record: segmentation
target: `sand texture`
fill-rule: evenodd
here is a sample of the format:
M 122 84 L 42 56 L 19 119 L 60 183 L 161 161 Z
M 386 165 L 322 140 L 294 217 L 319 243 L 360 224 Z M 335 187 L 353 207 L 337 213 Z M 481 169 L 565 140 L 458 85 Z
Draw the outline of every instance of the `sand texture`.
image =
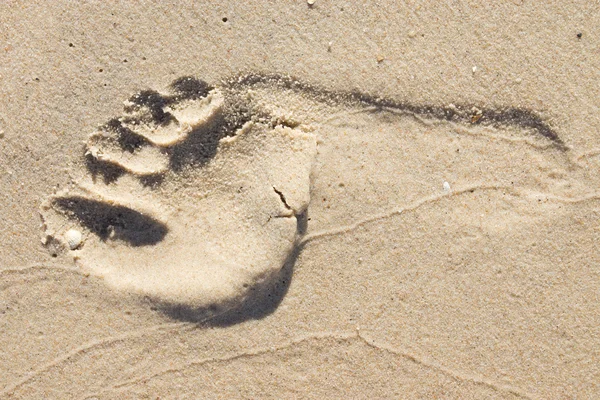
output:
M 378 2 L 317 2 L 114 2 L 90 3 L 13 1 L 0 4 L 0 234 L 0 398 L 168 399 L 212 398 L 590 399 L 600 397 L 600 111 L 599 5 L 592 2 Z

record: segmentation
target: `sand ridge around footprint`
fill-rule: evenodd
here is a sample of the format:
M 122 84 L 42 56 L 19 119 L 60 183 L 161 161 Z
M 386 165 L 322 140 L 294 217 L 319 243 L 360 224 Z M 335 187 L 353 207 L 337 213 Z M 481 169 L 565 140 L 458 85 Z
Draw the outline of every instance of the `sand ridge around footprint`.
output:
M 466 106 L 438 106 L 405 104 L 354 92 L 337 92 L 320 89 L 285 76 L 252 74 L 225 80 L 215 87 L 188 76 L 177 80 L 163 93 L 147 89 L 126 100 L 123 115 L 112 119 L 89 136 L 85 151 L 87 174 L 74 187 L 51 196 L 41 207 L 45 230 L 43 241 L 52 253 L 69 252 L 83 271 L 103 278 L 110 287 L 147 296 L 165 303 L 197 309 L 213 309 L 218 313 L 239 307 L 277 279 L 283 267 L 303 242 L 303 233 L 313 225 L 325 232 L 340 232 L 364 218 L 359 213 L 381 214 L 381 204 L 393 211 L 431 195 L 431 184 L 450 187 L 439 173 L 453 173 L 452 190 L 444 189 L 447 196 L 470 187 L 511 187 L 570 195 L 576 189 L 564 177 L 572 173 L 567 148 L 557 134 L 533 112 L 516 108 L 488 109 Z M 343 195 L 362 207 L 355 210 L 326 201 Z M 73 232 L 82 232 L 81 244 L 72 245 Z M 380 179 L 391 174 L 398 176 L 395 185 Z M 319 176 L 338 177 L 339 183 L 320 181 Z M 384 164 L 371 163 L 372 158 L 386 160 Z M 350 174 L 356 182 L 341 181 Z M 438 141 L 426 140 L 429 135 L 437 135 Z M 309 206 L 312 223 L 306 220 Z

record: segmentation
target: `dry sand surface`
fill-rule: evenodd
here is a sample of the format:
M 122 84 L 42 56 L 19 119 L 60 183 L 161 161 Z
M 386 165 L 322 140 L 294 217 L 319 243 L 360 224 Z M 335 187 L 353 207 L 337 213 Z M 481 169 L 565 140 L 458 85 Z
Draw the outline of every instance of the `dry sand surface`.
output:
M 423 2 L 315 1 L 261 2 L 133 2 L 4 1 L 0 5 L 0 398 L 42 399 L 219 398 L 600 399 L 600 249 L 600 4 L 591 1 Z

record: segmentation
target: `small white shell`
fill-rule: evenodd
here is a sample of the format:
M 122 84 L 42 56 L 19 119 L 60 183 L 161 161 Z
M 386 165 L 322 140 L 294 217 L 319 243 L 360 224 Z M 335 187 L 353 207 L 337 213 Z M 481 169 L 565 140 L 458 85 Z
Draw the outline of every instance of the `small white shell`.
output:
M 450 184 L 446 181 L 444 182 L 443 183 L 443 189 L 445 192 L 449 192 L 451 189 L 451 188 Z
M 82 236 L 81 232 L 75 229 L 70 229 L 65 233 L 64 237 L 70 249 L 70 250 L 74 250 L 78 248 L 82 241 Z

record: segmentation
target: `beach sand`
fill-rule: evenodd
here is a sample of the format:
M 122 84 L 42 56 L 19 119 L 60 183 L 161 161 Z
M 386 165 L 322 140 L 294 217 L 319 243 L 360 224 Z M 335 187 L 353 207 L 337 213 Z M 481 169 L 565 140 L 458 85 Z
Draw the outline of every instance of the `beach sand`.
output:
M 419 3 L 314 1 L 243 3 L 104 2 L 92 3 L 11 1 L 0 4 L 0 235 L 0 398 L 329 398 L 565 399 L 600 397 L 600 137 L 599 48 L 600 6 L 591 2 Z M 196 82 L 193 91 L 180 82 Z

